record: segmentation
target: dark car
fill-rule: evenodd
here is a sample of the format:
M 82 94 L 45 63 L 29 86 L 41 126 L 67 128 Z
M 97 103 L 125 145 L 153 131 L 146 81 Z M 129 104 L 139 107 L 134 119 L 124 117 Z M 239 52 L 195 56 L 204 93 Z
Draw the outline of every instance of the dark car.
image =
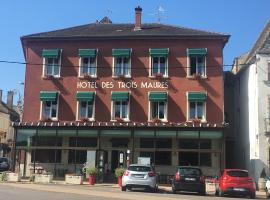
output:
M 205 195 L 206 193 L 206 189 L 205 178 L 202 173 L 201 169 L 196 167 L 192 167 L 186 166 L 188 167 L 180 167 L 182 166 L 178 167 L 176 172 L 173 178 L 172 183 L 172 192 L 175 193 L 178 191 L 196 192 L 200 194 L 201 195 Z
M 220 196 L 229 195 L 239 195 L 248 196 L 253 199 L 256 197 L 256 187 L 255 183 L 251 177 L 249 176 L 248 171 L 240 169 L 224 169 L 221 173 L 221 174 L 216 184 L 216 190 L 215 194 Z
M 3 157 L 0 157 L 0 172 L 4 171 L 8 171 L 10 167 L 9 163 L 7 158 Z

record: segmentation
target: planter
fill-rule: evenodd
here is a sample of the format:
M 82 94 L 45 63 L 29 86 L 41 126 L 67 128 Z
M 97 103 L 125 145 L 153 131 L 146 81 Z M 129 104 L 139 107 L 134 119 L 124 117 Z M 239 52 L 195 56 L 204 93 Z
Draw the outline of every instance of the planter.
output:
M 259 191 L 265 191 L 266 186 L 266 182 L 265 178 L 259 178 L 258 181 L 258 187 Z
M 21 175 L 19 173 L 15 173 L 9 172 L 7 173 L 6 174 L 6 180 L 9 182 L 20 182 L 21 180 Z
M 94 185 L 95 183 L 95 176 L 93 175 L 89 175 L 89 179 L 88 177 L 89 183 L 90 185 Z
M 65 177 L 65 183 L 68 184 L 81 185 L 83 182 L 83 177 L 82 175 L 78 175 L 66 174 Z
M 122 187 L 122 176 L 119 176 L 118 179 L 118 186 L 121 187 Z
M 49 174 L 35 174 L 34 182 L 37 183 L 51 183 L 53 178 L 53 175 Z

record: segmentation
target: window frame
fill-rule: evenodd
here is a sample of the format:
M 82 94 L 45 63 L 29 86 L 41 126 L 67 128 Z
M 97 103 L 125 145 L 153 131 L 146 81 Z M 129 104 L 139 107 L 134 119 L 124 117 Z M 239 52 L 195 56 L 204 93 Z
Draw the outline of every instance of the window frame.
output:
M 163 74 L 162 78 L 167 78 L 169 77 L 168 72 L 168 56 L 154 56 L 149 55 L 149 77 L 151 78 L 155 78 L 155 76 L 153 72 L 153 58 L 159 58 L 158 68 L 159 74 L 160 72 L 160 58 L 162 58 L 160 57 L 165 58 L 165 74 Z
M 112 58 L 113 58 L 112 76 L 112 78 L 119 78 L 120 76 L 124 76 L 126 78 L 131 78 L 131 55 L 128 57 L 123 56 L 117 57 L 113 56 Z M 124 71 L 124 63 L 123 65 L 124 58 L 127 58 L 128 60 L 128 74 L 126 75 L 122 74 L 122 73 L 117 75 L 115 72 L 116 66 L 116 64 L 117 58 L 121 58 L 122 59 L 121 66 L 121 71 Z M 131 51 L 132 53 L 132 50 Z
M 57 121 L 58 120 L 59 108 L 59 98 L 60 94 L 59 91 L 57 97 L 56 101 L 57 105 L 56 103 L 56 117 L 52 117 L 50 116 L 51 117 L 47 117 L 53 121 Z M 54 102 L 52 101 L 40 101 L 40 120 L 41 120 L 43 119 L 44 105 L 45 102 Z
M 164 101 L 164 114 L 164 119 L 156 118 L 152 118 L 152 104 L 153 102 L 148 99 L 148 120 L 149 122 L 153 122 L 154 119 L 158 119 L 162 122 L 167 122 L 168 120 L 168 92 L 166 92 L 167 94 L 167 101 Z M 151 92 L 148 92 L 148 98 L 150 93 Z M 159 102 L 163 102 L 163 101 L 157 101 Z M 157 92 L 159 91 L 154 91 Z M 163 90 L 162 92 L 164 92 Z
M 202 103 L 203 109 L 203 114 L 202 119 L 199 119 L 199 120 L 203 121 L 201 122 L 205 122 L 207 121 L 206 118 L 207 120 L 206 113 L 206 101 L 191 101 L 195 103 L 196 103 L 195 106 L 195 114 L 196 118 L 190 118 L 190 103 L 191 103 L 188 99 L 187 101 L 187 121 L 189 122 L 193 120 L 191 119 L 198 119 L 198 118 L 197 117 L 197 103 L 200 102 Z
M 127 118 L 119 118 L 126 122 L 129 122 L 130 120 L 130 93 L 128 90 L 129 96 L 129 98 L 127 102 Z M 118 121 L 117 120 L 115 116 L 115 107 L 114 103 L 118 101 L 115 101 L 111 100 L 111 121 L 116 122 L 114 121 Z M 121 102 L 123 102 L 122 99 Z M 113 91 L 116 92 L 118 91 Z M 121 113 L 121 108 L 120 111 Z M 122 90 L 121 92 L 123 92 Z M 121 105 L 122 107 L 122 104 Z
M 79 59 L 79 73 L 78 73 L 80 78 L 84 77 L 84 75 L 85 74 L 81 73 L 83 60 L 85 58 L 89 59 L 88 60 L 88 66 L 87 75 L 88 75 L 93 78 L 97 78 L 97 54 L 94 59 L 94 64 L 95 72 L 96 73 L 92 74 L 89 72 L 91 68 L 90 66 L 89 68 L 89 63 L 93 57 L 85 56 L 80 56 Z
M 188 54 L 187 57 L 187 78 L 193 78 L 193 74 L 191 74 L 191 58 Z M 207 58 L 206 60 L 207 55 L 203 55 L 202 57 L 204 58 L 204 75 L 200 74 L 200 77 L 203 78 L 207 78 Z M 196 74 L 198 74 L 198 60 L 197 62 L 199 56 L 193 56 L 196 57 Z
M 77 107 L 76 120 L 79 121 L 84 118 L 86 118 L 90 121 L 95 121 L 95 113 L 96 115 L 95 110 L 95 105 L 96 97 L 96 93 L 95 91 L 93 102 L 92 116 L 91 118 L 85 117 L 80 117 L 80 103 L 82 102 L 77 100 Z M 87 113 L 88 111 L 88 103 L 87 104 Z M 90 102 L 88 101 L 82 101 L 84 102 Z
M 61 76 L 61 68 L 62 58 L 61 60 L 62 56 L 62 49 L 60 49 L 59 52 L 59 56 L 58 58 L 46 57 L 42 57 L 43 61 L 42 59 L 43 64 L 42 75 L 43 78 L 46 78 L 48 76 L 53 76 L 55 78 L 60 78 Z M 47 66 L 46 68 L 48 59 L 58 59 L 59 73 L 58 75 L 51 74 L 47 74 L 46 72 Z M 54 64 L 53 66 L 55 66 Z M 54 71 L 53 69 L 52 71 Z

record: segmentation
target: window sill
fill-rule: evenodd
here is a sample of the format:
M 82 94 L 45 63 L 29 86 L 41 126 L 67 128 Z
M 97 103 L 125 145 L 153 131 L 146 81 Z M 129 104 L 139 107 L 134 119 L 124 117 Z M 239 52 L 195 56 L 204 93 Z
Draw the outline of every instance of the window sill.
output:
M 59 76 L 47 75 L 49 76 L 42 76 L 42 79 L 47 80 L 59 79 L 63 78 Z
M 159 77 L 155 76 L 147 76 L 151 79 L 169 79 L 169 76 L 163 76 Z
M 117 122 L 122 123 L 130 122 L 130 120 L 129 119 L 125 119 L 119 120 L 112 119 L 109 121 L 113 122 Z
M 56 118 L 43 118 L 38 121 L 42 122 L 56 122 L 60 121 Z
M 93 118 L 86 118 L 84 119 L 78 119 L 75 121 L 80 122 L 93 122 L 96 120 Z
M 160 120 L 148 120 L 148 122 L 153 123 L 167 123 L 168 121 L 169 120 L 164 120 L 158 119 Z
M 186 76 L 187 79 L 193 79 L 191 80 L 202 79 L 208 79 L 208 77 L 206 76 L 201 76 L 197 77 L 191 76 Z
M 97 79 L 97 76 L 91 75 L 87 76 L 78 76 L 79 79 Z
M 131 76 L 126 76 L 122 75 L 124 76 L 120 75 L 118 76 L 112 76 L 113 79 L 131 79 Z
M 190 123 L 207 123 L 207 121 L 205 120 L 201 120 L 196 122 L 192 120 L 188 120 L 185 122 Z

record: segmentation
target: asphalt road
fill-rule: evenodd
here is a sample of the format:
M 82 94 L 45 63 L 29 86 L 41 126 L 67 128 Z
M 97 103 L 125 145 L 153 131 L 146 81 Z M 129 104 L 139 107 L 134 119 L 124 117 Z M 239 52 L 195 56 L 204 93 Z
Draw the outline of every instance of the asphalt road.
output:
M 247 199 L 245 198 L 216 197 L 213 195 L 201 196 L 194 194 L 171 194 L 167 192 L 152 193 L 140 192 L 141 191 L 133 192 L 128 191 L 126 192 L 121 192 L 119 188 L 114 188 L 98 187 L 96 188 L 82 187 L 70 186 L 62 185 L 64 186 L 54 185 L 32 185 L 18 184 L 16 185 L 0 184 L 0 200 L 110 200 L 140 200 L 138 199 L 147 200 L 179 200 L 177 199 L 186 200 L 212 200 L 220 200 L 224 199 L 229 200 L 238 199 L 236 200 Z

